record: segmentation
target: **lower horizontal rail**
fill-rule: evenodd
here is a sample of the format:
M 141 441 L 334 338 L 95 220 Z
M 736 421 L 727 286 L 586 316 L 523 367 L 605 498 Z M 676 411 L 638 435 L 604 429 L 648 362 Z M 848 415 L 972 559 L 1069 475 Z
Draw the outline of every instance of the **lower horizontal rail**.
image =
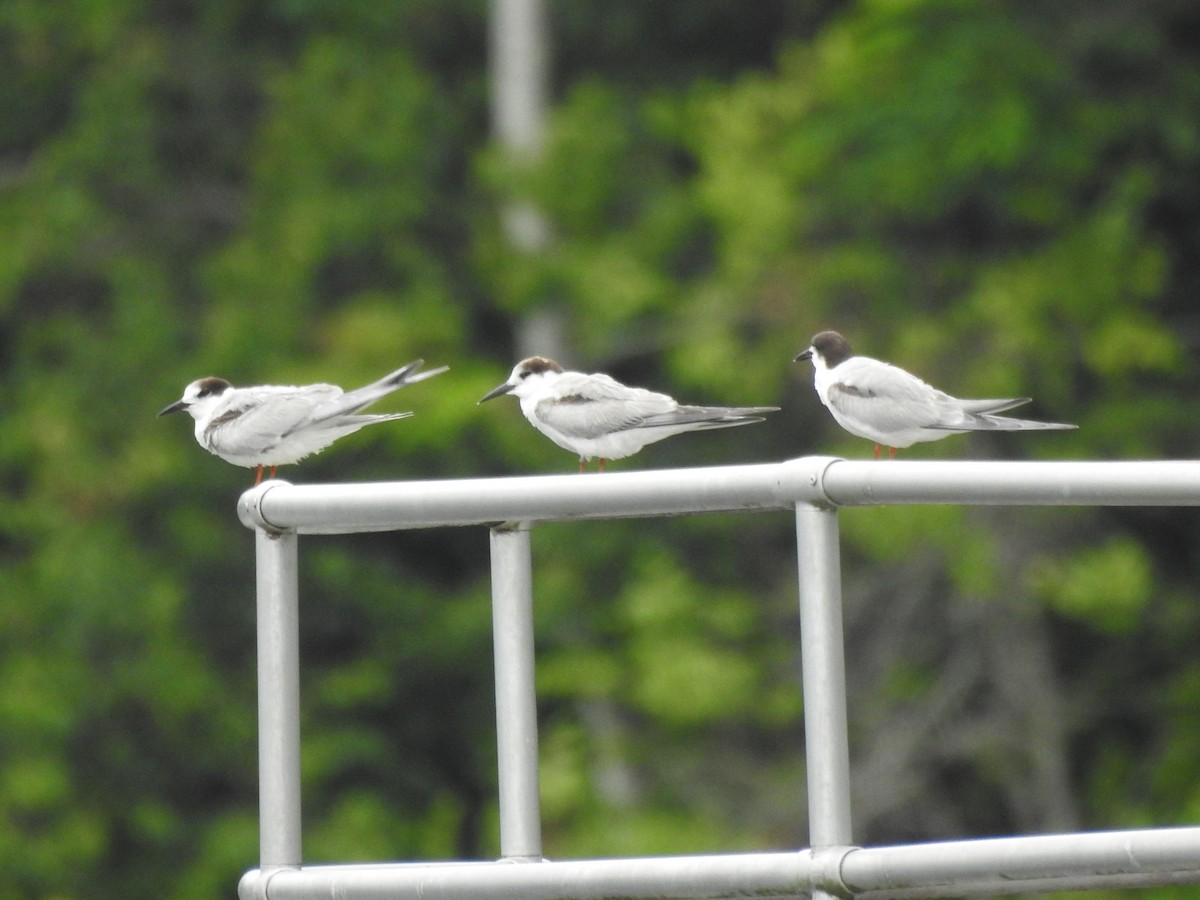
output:
M 858 849 L 847 854 L 841 868 L 841 879 L 858 894 L 885 896 L 890 899 L 974 896 L 1073 890 L 1107 889 L 1200 883 L 1200 828 L 1186 827 L 997 838 Z
M 509 862 L 384 864 L 249 871 L 238 886 L 240 900 L 400 900 L 405 897 L 432 900 L 592 900 L 611 897 L 711 900 L 740 897 L 803 897 L 817 887 L 837 896 L 905 898 L 909 897 L 990 896 L 1048 891 L 1200 884 L 1200 827 L 1012 837 L 872 848 L 833 848 L 800 852 L 519 863 Z
M 789 898 L 807 895 L 813 857 L 806 851 L 794 853 L 531 862 L 495 862 L 314 867 L 247 872 L 239 886 L 240 900 L 374 900 L 416 898 L 423 900 L 577 900 L 607 898 L 692 898 L 708 900 L 744 896 Z

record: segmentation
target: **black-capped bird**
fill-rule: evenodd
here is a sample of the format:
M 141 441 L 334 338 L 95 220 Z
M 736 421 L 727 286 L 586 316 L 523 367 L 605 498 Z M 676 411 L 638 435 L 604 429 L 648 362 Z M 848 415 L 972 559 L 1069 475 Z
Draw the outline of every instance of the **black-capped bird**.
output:
M 628 457 L 649 444 L 684 432 L 732 427 L 763 421 L 763 414 L 776 411 L 778 407 L 721 407 L 681 405 L 667 395 L 625 385 L 602 373 L 590 374 L 566 371 L 555 361 L 542 357 L 530 357 L 516 364 L 508 379 L 487 394 L 479 402 L 510 393 L 519 398 L 522 411 L 531 424 L 560 447 L 579 455 L 579 472 L 585 471 L 588 459 L 599 457 L 599 471 L 604 471 L 607 460 Z
M 973 431 L 1073 430 L 1075 425 L 1027 420 L 995 415 L 1000 412 L 1031 402 L 1029 398 L 983 399 L 959 399 L 940 391 L 903 369 L 869 357 L 855 356 L 845 338 L 835 331 L 823 331 L 813 337 L 810 347 L 796 356 L 794 361 L 810 360 L 814 368 L 814 383 L 818 396 L 839 424 L 848 432 L 875 442 L 875 457 L 879 458 L 881 445 L 889 447 L 892 458 L 896 449 Z

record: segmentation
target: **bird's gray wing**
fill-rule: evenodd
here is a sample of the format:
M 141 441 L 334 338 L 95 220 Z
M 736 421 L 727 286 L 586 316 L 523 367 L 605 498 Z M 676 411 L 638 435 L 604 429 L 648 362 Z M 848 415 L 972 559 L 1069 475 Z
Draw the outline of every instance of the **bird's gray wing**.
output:
M 592 439 L 616 432 L 643 426 L 648 415 L 661 415 L 663 411 L 660 404 L 639 404 L 624 400 L 589 398 L 578 395 L 569 395 L 556 399 L 546 399 L 537 403 L 535 410 L 537 417 L 549 426 L 564 435 L 577 438 Z
M 615 432 L 644 426 L 648 418 L 668 416 L 678 409 L 678 404 L 669 396 L 639 388 L 628 387 L 603 374 L 586 375 L 567 373 L 557 382 L 558 396 L 542 400 L 536 404 L 535 413 L 540 420 L 564 435 L 577 438 L 593 439 Z
M 858 358 L 839 365 L 836 379 L 829 387 L 827 393 L 829 405 L 837 412 L 878 432 L 886 433 L 917 427 L 932 427 L 947 420 L 954 399 L 900 368 L 869 358 Z
M 318 384 L 302 387 L 269 386 L 243 392 L 212 420 L 205 432 L 208 443 L 219 442 L 242 454 L 270 450 L 285 436 L 310 422 L 314 408 L 341 395 L 341 389 L 333 385 Z

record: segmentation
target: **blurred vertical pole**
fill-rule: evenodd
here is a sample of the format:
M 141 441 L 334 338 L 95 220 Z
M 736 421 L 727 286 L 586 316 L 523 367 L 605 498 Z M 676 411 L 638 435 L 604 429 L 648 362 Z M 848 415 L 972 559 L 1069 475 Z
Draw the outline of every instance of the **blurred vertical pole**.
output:
M 514 161 L 535 162 L 543 146 L 549 79 L 549 44 L 545 0 L 491 0 L 491 98 L 493 129 L 496 139 Z M 544 307 L 525 315 L 515 334 L 517 357 L 544 355 L 559 358 L 563 357 L 565 322 L 561 312 Z M 528 201 L 512 201 L 501 212 L 505 234 L 516 251 L 532 255 L 541 253 L 550 240 L 549 229 L 542 213 Z
M 503 147 L 517 158 L 535 159 L 542 148 L 547 90 L 547 59 L 546 20 L 543 0 L 492 0 L 491 27 L 491 76 L 493 125 L 495 136 Z M 525 252 L 537 252 L 545 246 L 548 236 L 545 222 L 537 210 L 529 204 L 515 202 L 503 211 L 503 220 L 507 236 L 516 248 Z

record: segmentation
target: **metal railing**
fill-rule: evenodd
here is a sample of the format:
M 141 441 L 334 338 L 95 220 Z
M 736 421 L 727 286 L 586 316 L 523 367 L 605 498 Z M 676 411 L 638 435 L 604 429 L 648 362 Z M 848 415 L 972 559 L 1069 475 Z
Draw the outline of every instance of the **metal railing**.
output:
M 256 532 L 259 686 L 260 862 L 238 885 L 241 900 L 419 898 L 544 898 L 659 897 L 663 898 L 788 897 L 922 897 L 986 895 L 1200 883 L 1200 827 L 1046 835 L 881 847 L 855 847 L 852 840 L 837 508 L 852 505 L 923 504 L 1200 506 L 1200 462 L 859 462 L 809 456 L 775 464 L 618 473 L 390 483 L 297 486 L 274 480 L 247 491 L 239 501 L 239 517 Z M 539 521 L 656 516 L 755 510 L 793 510 L 796 524 L 810 848 L 793 852 L 550 862 L 542 860 L 534 667 L 530 528 Z M 501 861 L 301 866 L 297 536 L 472 525 L 490 527 L 495 656 Z

